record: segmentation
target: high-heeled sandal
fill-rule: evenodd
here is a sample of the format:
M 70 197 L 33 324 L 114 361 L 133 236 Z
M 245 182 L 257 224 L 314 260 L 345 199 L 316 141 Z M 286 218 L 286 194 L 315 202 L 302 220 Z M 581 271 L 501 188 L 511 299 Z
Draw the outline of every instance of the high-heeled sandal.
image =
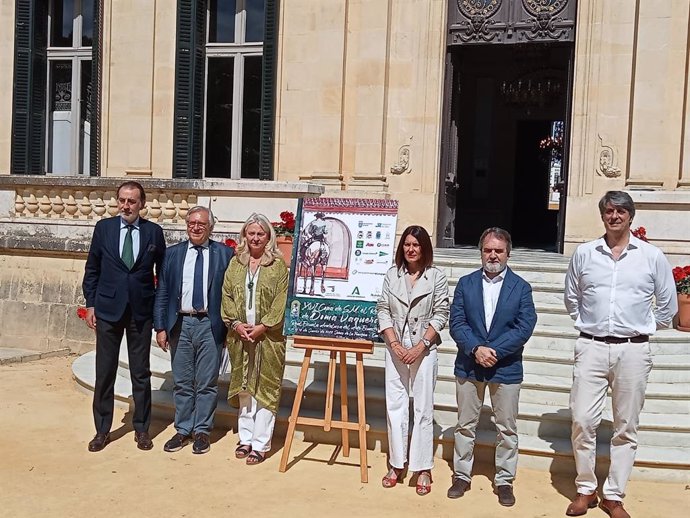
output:
M 382 478 L 382 486 L 385 488 L 391 488 L 396 486 L 399 478 L 401 478 L 402 474 L 404 470 L 403 469 L 391 468 L 387 474 Z
M 417 478 L 416 489 L 416 493 L 420 496 L 428 495 L 431 491 L 431 485 L 433 481 L 430 471 L 426 470 L 418 472 Z M 428 477 L 428 484 L 425 484 L 421 481 L 422 477 Z

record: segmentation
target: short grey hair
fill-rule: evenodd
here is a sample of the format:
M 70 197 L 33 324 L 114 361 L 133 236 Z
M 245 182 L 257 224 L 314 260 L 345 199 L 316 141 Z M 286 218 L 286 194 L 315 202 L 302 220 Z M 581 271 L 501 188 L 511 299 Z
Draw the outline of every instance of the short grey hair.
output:
M 483 243 L 487 236 L 492 235 L 500 240 L 504 241 L 506 244 L 507 253 L 510 254 L 512 247 L 512 240 L 511 236 L 509 232 L 499 227 L 490 227 L 485 230 L 481 235 L 479 240 L 478 247 L 480 251 L 483 249 Z
M 598 204 L 600 215 L 604 214 L 607 205 L 610 204 L 617 208 L 621 208 L 626 210 L 630 215 L 632 221 L 635 215 L 635 205 L 630 195 L 623 191 L 607 191 L 600 200 Z
M 209 230 L 213 230 L 215 223 L 215 218 L 210 208 L 202 206 L 197 205 L 189 209 L 185 218 L 185 222 L 188 223 L 190 218 L 194 213 L 205 211 L 208 215 L 209 221 Z

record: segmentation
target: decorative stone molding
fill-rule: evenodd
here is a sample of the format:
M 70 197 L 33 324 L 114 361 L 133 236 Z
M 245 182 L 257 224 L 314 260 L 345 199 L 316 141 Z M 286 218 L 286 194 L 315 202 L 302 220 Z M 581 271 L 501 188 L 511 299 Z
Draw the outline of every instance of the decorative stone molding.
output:
M 47 189 L 35 187 L 16 188 L 14 217 L 22 218 L 64 219 L 81 220 L 95 220 L 118 215 L 116 190 L 54 189 Z M 197 195 L 193 193 L 147 191 L 147 201 L 146 206 L 141 212 L 141 216 L 157 222 L 168 222 L 175 223 L 184 220 L 190 207 L 196 205 Z
M 601 135 L 597 135 L 600 141 L 601 150 L 599 154 L 597 174 L 609 178 L 615 178 L 620 177 L 622 173 L 620 168 L 614 166 L 615 160 L 615 153 L 613 147 L 604 143 L 604 139 Z
M 405 144 L 400 147 L 398 151 L 398 160 L 390 169 L 391 174 L 398 175 L 405 173 L 409 174 L 411 171 L 410 163 L 411 149 L 411 143 L 409 144 Z M 412 137 L 409 138 L 410 142 L 412 141 Z

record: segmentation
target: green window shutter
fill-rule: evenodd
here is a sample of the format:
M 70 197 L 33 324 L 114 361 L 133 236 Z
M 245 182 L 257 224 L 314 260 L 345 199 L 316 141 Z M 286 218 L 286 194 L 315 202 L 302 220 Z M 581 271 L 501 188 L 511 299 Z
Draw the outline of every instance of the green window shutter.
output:
M 265 25 L 263 51 L 262 88 L 261 111 L 261 123 L 259 176 L 260 180 L 274 180 L 273 166 L 274 152 L 274 140 L 276 84 L 276 54 L 278 30 L 278 0 L 265 0 Z
M 47 59 L 46 55 L 47 39 L 47 1 L 15 0 L 15 40 L 11 165 L 11 174 L 45 174 L 46 92 Z
M 103 32 L 103 0 L 92 0 L 94 3 L 93 15 L 94 17 L 93 28 L 91 72 L 92 82 L 92 91 L 89 97 L 89 108 L 91 116 L 90 171 L 90 176 L 100 176 L 101 136 L 101 110 L 102 104 L 101 100 L 102 92 L 102 44 L 101 39 Z
M 173 178 L 201 178 L 203 122 L 204 78 L 206 0 L 177 0 L 177 32 L 176 55 L 173 145 Z

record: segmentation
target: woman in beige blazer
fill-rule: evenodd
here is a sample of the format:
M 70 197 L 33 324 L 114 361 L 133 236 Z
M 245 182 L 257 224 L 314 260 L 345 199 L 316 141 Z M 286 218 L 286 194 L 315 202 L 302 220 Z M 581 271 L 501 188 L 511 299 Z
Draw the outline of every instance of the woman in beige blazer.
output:
M 404 230 L 396 252 L 395 265 L 387 272 L 377 307 L 379 330 L 386 344 L 385 369 L 386 402 L 390 469 L 382 481 L 384 488 L 394 487 L 402 476 L 409 459 L 408 469 L 417 474 L 416 492 L 421 496 L 430 493 L 432 480 L 430 471 L 433 466 L 433 417 L 434 403 L 433 396 L 437 374 L 437 347 L 441 342 L 439 335 L 449 318 L 449 291 L 446 275 L 433 265 L 433 249 L 429 235 L 423 227 L 414 225 Z M 412 433 L 409 439 L 409 396 L 414 397 L 414 416 Z

